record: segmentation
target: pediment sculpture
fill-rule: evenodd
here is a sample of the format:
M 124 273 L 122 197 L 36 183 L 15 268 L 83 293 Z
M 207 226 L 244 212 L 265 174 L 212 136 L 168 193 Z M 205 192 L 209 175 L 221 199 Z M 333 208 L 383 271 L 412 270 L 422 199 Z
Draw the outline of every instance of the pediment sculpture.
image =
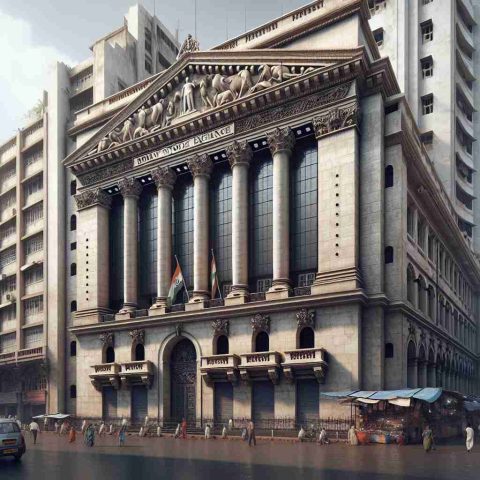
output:
M 108 134 L 102 138 L 96 147 L 89 154 L 104 152 L 112 149 L 119 145 L 132 140 L 141 138 L 160 129 L 168 127 L 184 120 L 195 114 L 200 114 L 272 87 L 290 79 L 299 77 L 310 72 L 319 67 L 303 66 L 272 65 L 264 64 L 263 65 L 207 67 L 203 66 L 192 66 L 184 70 L 186 76 L 181 80 L 177 77 L 178 81 L 174 88 L 173 81 L 168 82 L 149 100 Z

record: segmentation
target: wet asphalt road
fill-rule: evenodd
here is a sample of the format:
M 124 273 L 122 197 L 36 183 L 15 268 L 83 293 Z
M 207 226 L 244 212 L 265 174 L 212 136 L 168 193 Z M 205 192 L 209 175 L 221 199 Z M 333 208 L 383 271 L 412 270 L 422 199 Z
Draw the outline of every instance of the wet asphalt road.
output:
M 36 447 L 27 437 L 27 453 L 20 462 L 5 458 L 0 458 L 0 479 L 16 480 L 41 479 L 55 479 L 84 480 L 97 479 L 134 480 L 155 478 L 164 479 L 214 479 L 241 480 L 260 479 L 290 480 L 299 479 L 332 480 L 343 479 L 353 480 L 448 479 L 480 479 L 480 448 L 468 455 L 462 445 L 442 446 L 429 454 L 425 454 L 420 446 L 399 447 L 382 445 L 363 447 L 351 447 L 336 444 L 321 447 L 315 444 L 273 443 L 267 440 L 260 440 L 256 448 L 250 448 L 245 443 L 235 440 L 227 441 L 218 439 L 206 441 L 197 439 L 175 440 L 170 438 L 152 439 L 127 438 L 127 446 L 118 448 L 113 437 L 100 438 L 93 449 L 86 448 L 79 437 L 74 445 L 69 445 L 65 439 L 51 434 L 42 434 Z

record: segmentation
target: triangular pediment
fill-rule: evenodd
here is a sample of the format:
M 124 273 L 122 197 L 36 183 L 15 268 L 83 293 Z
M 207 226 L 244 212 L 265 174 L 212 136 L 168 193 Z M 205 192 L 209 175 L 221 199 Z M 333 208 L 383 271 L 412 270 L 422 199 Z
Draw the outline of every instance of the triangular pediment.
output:
M 298 88 L 320 73 L 364 57 L 364 49 L 326 51 L 260 50 L 226 52 L 212 51 L 191 53 L 182 58 L 156 79 L 136 98 L 106 123 L 91 139 L 65 159 L 65 165 L 70 167 L 80 162 L 89 162 L 98 157 L 118 157 L 120 150 L 124 154 L 131 144 L 141 141 L 147 146 L 151 137 L 160 135 L 167 130 L 169 139 L 175 138 L 176 132 L 184 133 L 186 128 L 194 122 L 221 119 L 223 112 L 238 105 L 254 105 L 255 99 L 261 95 L 268 100 L 270 92 L 277 92 L 280 86 Z

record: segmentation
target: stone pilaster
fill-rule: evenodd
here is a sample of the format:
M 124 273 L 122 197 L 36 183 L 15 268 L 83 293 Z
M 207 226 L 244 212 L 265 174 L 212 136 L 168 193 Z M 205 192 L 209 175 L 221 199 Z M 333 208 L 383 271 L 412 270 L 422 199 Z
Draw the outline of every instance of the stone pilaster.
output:
M 209 296 L 209 187 L 209 181 L 211 172 L 213 168 L 213 164 L 210 158 L 207 154 L 193 156 L 187 162 L 188 166 L 194 178 L 194 292 L 187 309 L 203 308 L 204 302 Z
M 157 299 L 151 310 L 156 314 L 161 313 L 159 310 L 165 312 L 167 305 L 167 299 L 172 273 L 171 269 L 172 261 L 172 192 L 177 177 L 174 171 L 167 167 L 160 167 L 152 172 L 152 177 L 157 187 L 158 192 L 157 247 Z
M 312 294 L 320 294 L 356 290 L 362 285 L 359 270 L 359 143 L 357 127 L 358 123 L 358 106 L 356 102 L 342 107 L 335 107 L 314 119 L 314 126 L 318 144 L 318 226 L 319 230 L 318 241 L 318 269 L 316 279 L 312 288 Z
M 248 142 L 240 142 L 234 141 L 226 150 L 227 155 L 232 171 L 232 287 L 231 292 L 225 300 L 227 305 L 245 303 L 249 293 L 248 284 L 248 170 L 253 154 Z
M 138 200 L 142 190 L 141 184 L 133 178 L 125 178 L 120 181 L 118 185 L 120 192 L 124 199 L 124 299 L 124 303 L 122 308 L 119 313 L 126 314 L 136 309 L 138 300 L 138 204 Z
M 289 127 L 281 129 L 277 128 L 267 134 L 267 139 L 273 159 L 273 280 L 271 289 L 267 293 L 267 299 L 272 299 L 285 298 L 289 296 L 290 287 L 289 268 L 290 261 L 289 234 L 289 193 L 290 189 L 289 185 L 290 169 L 289 167 L 290 159 L 295 143 L 295 138 L 293 133 Z
M 75 196 L 78 211 L 77 234 L 77 295 L 78 309 L 75 315 L 74 326 L 100 321 L 101 314 L 109 312 L 109 212 L 111 204 L 111 197 L 101 190 L 86 190 Z

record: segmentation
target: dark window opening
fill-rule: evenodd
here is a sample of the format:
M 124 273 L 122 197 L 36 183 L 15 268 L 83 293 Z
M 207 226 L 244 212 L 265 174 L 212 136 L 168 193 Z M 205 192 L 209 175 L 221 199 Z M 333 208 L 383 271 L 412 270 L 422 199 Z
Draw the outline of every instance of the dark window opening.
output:
M 72 215 L 70 219 L 70 231 L 75 231 L 77 228 L 77 223 L 76 216 L 74 215 Z
M 112 346 L 108 346 L 105 352 L 105 363 L 114 363 L 115 361 L 115 352 L 113 347 Z
M 135 348 L 135 361 L 144 361 L 145 359 L 145 349 L 143 344 L 137 344 Z
M 301 330 L 299 338 L 299 348 L 302 349 L 310 348 L 314 348 L 314 332 L 312 328 L 310 327 L 306 327 Z
M 269 335 L 265 332 L 263 331 L 258 333 L 255 339 L 255 352 L 265 352 L 269 351 Z
M 77 246 L 77 242 L 72 242 L 70 245 L 70 247 L 71 251 L 72 251 L 76 250 Z
M 394 251 L 393 247 L 389 246 L 388 245 L 385 249 L 385 263 L 388 264 L 393 263 L 394 259 Z
M 385 346 L 385 358 L 393 358 L 394 356 L 394 347 L 392 343 L 386 343 Z
M 77 348 L 76 341 L 72 341 L 70 344 L 70 355 L 71 357 L 75 357 L 76 356 L 76 352 Z
M 71 301 L 70 307 L 70 311 L 73 312 L 75 312 L 77 309 L 77 303 L 74 299 L 74 301 Z
M 394 183 L 394 170 L 393 166 L 389 165 L 385 168 L 385 188 L 388 188 L 393 187 Z
M 70 276 L 75 276 L 77 273 L 77 268 L 76 263 L 72 263 L 70 267 Z
M 77 185 L 75 180 L 72 180 L 70 184 L 70 193 L 71 195 L 75 195 L 77 190 Z
M 383 28 L 379 28 L 375 30 L 374 29 L 373 33 L 375 41 L 378 47 L 380 47 L 383 45 L 384 41 L 384 32 Z
M 224 335 L 222 335 L 217 338 L 216 345 L 216 353 L 217 355 L 224 354 L 228 354 L 229 352 L 229 343 L 228 338 Z
M 70 398 L 72 399 L 76 399 L 77 397 L 76 385 L 71 385 L 70 388 Z

